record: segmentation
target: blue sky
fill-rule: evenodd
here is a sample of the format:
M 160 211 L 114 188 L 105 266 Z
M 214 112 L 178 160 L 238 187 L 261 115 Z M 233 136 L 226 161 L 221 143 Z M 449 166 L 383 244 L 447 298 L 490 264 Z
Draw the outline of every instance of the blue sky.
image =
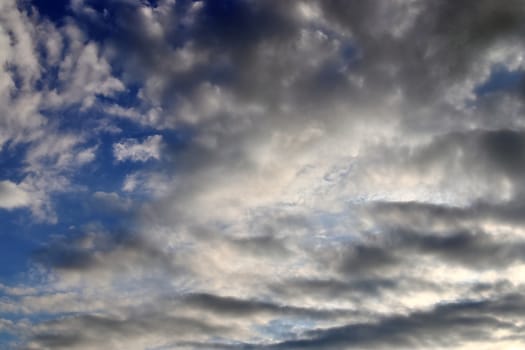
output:
M 79 0 L 45 1 L 0 1 L 0 348 L 5 349 L 267 349 L 525 349 L 522 320 L 525 308 L 525 224 L 522 213 L 525 203 L 524 6 L 521 0 L 447 1 L 402 0 L 390 1 L 297 0 L 287 1 Z

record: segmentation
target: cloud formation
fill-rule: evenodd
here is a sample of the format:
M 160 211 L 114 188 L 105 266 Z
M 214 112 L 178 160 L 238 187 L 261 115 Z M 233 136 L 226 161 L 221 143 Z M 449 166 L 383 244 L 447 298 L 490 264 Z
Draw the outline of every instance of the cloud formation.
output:
M 2 181 L 0 184 L 0 207 L 7 209 L 10 209 L 29 205 L 30 201 L 30 195 L 14 183 L 9 181 Z
M 525 241 L 523 211 L 525 207 L 524 56 L 525 7 L 522 1 L 375 0 L 371 1 L 307 0 L 279 1 L 236 0 L 220 1 L 69 1 L 56 13 L 43 4 L 10 1 L 0 5 L 0 146 L 0 214 L 23 241 L 26 256 L 17 255 L 17 275 L 0 272 L 0 342 L 13 349 L 277 349 L 515 349 L 523 347 Z M 1 233 L 0 238 L 18 250 L 12 235 Z M 20 222 L 30 220 L 36 233 Z
M 160 156 L 160 150 L 162 143 L 162 136 L 158 135 L 148 137 L 141 143 L 134 139 L 129 139 L 113 144 L 113 152 L 117 161 L 131 160 L 132 161 L 146 161 L 151 158 L 159 160 Z

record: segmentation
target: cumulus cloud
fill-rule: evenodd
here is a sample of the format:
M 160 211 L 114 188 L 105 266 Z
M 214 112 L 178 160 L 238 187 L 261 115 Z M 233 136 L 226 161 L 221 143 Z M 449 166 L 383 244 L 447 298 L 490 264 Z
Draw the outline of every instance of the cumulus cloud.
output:
M 66 20 L 61 25 L 40 14 L 37 8 L 30 3 L 9 0 L 1 3 L 0 32 L 2 86 L 0 87 L 1 115 L 0 149 L 6 154 L 15 159 L 14 168 L 19 169 L 15 177 L 27 191 L 32 193 L 33 199 L 30 207 L 34 217 L 42 221 L 54 222 L 57 217 L 51 198 L 54 194 L 66 192 L 75 187 L 70 176 L 78 169 L 94 160 L 98 144 L 92 140 L 94 135 L 84 133 L 80 130 L 65 125 L 64 118 L 73 106 L 83 112 L 95 107 L 99 98 L 111 96 L 125 87 L 113 75 L 111 66 L 101 52 L 101 45 L 89 40 L 77 22 Z M 3 177 L 4 181 L 11 181 L 9 177 Z
M 158 160 L 161 154 L 162 140 L 162 135 L 155 135 L 147 137 L 142 143 L 134 139 L 126 139 L 113 145 L 113 150 L 114 156 L 117 161 L 123 161 L 127 160 L 143 162 L 152 158 Z
M 31 204 L 31 199 L 30 194 L 25 191 L 19 186 L 15 183 L 8 181 L 0 181 L 0 207 L 6 209 L 10 209 L 27 206 Z

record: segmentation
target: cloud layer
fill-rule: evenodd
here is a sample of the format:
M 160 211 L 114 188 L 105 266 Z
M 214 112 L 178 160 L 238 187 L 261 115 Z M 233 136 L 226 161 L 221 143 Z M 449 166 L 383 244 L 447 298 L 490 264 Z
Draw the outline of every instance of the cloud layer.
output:
M 18 232 L 25 232 L 17 217 L 38 225 L 41 236 L 28 238 L 34 245 L 22 272 L 0 284 L 0 342 L 13 349 L 395 349 L 517 349 L 523 347 L 525 224 L 521 214 L 525 206 L 524 54 L 525 6 L 520 0 L 449 1 L 445 0 L 346 1 L 330 0 L 256 1 L 252 0 L 218 1 L 70 1 L 56 19 L 45 6 L 8 0 L 0 6 L 0 82 L 0 162 L 0 207 Z

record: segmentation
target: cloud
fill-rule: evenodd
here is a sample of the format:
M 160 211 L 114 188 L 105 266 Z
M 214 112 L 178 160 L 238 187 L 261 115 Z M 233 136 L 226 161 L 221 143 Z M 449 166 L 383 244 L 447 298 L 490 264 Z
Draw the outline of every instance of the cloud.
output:
M 358 346 L 364 348 L 371 348 L 408 347 L 418 349 L 431 344 L 445 348 L 462 341 L 475 339 L 482 342 L 493 340 L 491 335 L 494 329 L 513 330 L 519 329 L 518 325 L 500 320 L 492 316 L 493 312 L 498 315 L 521 314 L 522 304 L 521 297 L 511 296 L 504 296 L 501 300 L 467 301 L 439 306 L 426 312 L 418 312 L 407 315 L 387 318 L 376 323 L 366 324 L 353 324 L 335 328 L 311 331 L 305 339 L 290 341 L 275 345 L 269 348 L 316 348 L 327 349 L 345 346 Z
M 15 1 L 2 2 L 0 21 L 0 45 L 2 49 L 0 74 L 3 83 L 0 87 L 0 98 L 2 106 L 0 122 L 0 148 L 16 160 L 14 167 L 18 171 L 5 181 L 15 181 L 32 193 L 31 210 L 37 221 L 56 222 L 57 216 L 51 198 L 54 194 L 66 192 L 74 188 L 71 179 L 76 170 L 94 160 L 98 143 L 91 141 L 93 136 L 71 126 L 65 126 L 69 108 L 75 106 L 84 112 L 95 107 L 99 98 L 112 96 L 124 88 L 121 82 L 112 75 L 112 67 L 103 55 L 99 44 L 88 40 L 76 22 L 69 20 L 60 25 L 39 14 L 37 8 L 28 3 L 21 4 Z
M 366 1 L 161 1 L 149 2 L 117 1 L 102 3 L 75 0 L 67 10 L 68 16 L 57 22 L 11 1 L 1 5 L 0 56 L 2 61 L 0 159 L 11 171 L 0 170 L 0 208 L 30 207 L 34 217 L 48 222 L 30 259 L 27 283 L 3 286 L 0 313 L 8 320 L 5 332 L 16 335 L 22 349 L 97 349 L 108 345 L 116 349 L 224 348 L 399 349 L 523 348 L 522 326 L 524 275 L 523 181 L 525 157 L 523 93 L 516 84 L 525 70 L 523 37 L 525 9 L 520 1 Z
M 129 261 L 134 260 L 146 270 L 159 268 L 169 270 L 176 269 L 175 256 L 167 250 L 163 250 L 140 236 L 124 233 L 110 235 L 105 233 L 91 232 L 74 239 L 58 238 L 47 246 L 35 252 L 35 261 L 46 267 L 62 271 L 82 274 L 87 272 L 116 274 L 128 272 L 132 275 L 142 272 L 134 269 L 134 264 L 128 265 Z
M 310 317 L 334 317 L 340 314 L 344 314 L 345 310 L 327 310 L 308 308 L 304 308 L 275 304 L 268 302 L 252 300 L 245 300 L 229 297 L 225 297 L 208 294 L 193 294 L 184 297 L 184 303 L 186 307 L 195 308 L 201 308 L 209 312 L 217 313 L 222 316 L 233 315 L 237 317 L 246 317 L 253 314 L 267 313 L 274 314 L 288 314 L 300 316 L 307 318 Z
M 22 189 L 21 187 L 14 183 L 9 181 L 0 181 L 0 207 L 6 209 L 10 209 L 29 206 L 31 203 L 31 198 L 30 194 Z
M 141 143 L 134 139 L 127 139 L 113 145 L 113 153 L 117 161 L 123 161 L 127 160 L 143 162 L 148 160 L 151 158 L 158 160 L 160 158 L 162 142 L 162 135 L 154 135 L 148 137 Z
M 36 335 L 29 343 L 29 348 L 81 349 L 86 347 L 91 348 L 107 344 L 107 339 L 111 338 L 115 349 L 141 349 L 152 344 L 159 346 L 163 345 L 162 336 L 178 336 L 182 338 L 191 336 L 195 337 L 212 334 L 220 335 L 230 331 L 221 325 L 212 325 L 202 321 L 194 319 L 171 317 L 167 315 L 152 313 L 146 313 L 133 316 L 129 319 L 110 318 L 102 316 L 88 315 L 81 317 L 63 320 L 41 327 L 44 332 Z M 79 334 L 77 329 L 85 329 Z

